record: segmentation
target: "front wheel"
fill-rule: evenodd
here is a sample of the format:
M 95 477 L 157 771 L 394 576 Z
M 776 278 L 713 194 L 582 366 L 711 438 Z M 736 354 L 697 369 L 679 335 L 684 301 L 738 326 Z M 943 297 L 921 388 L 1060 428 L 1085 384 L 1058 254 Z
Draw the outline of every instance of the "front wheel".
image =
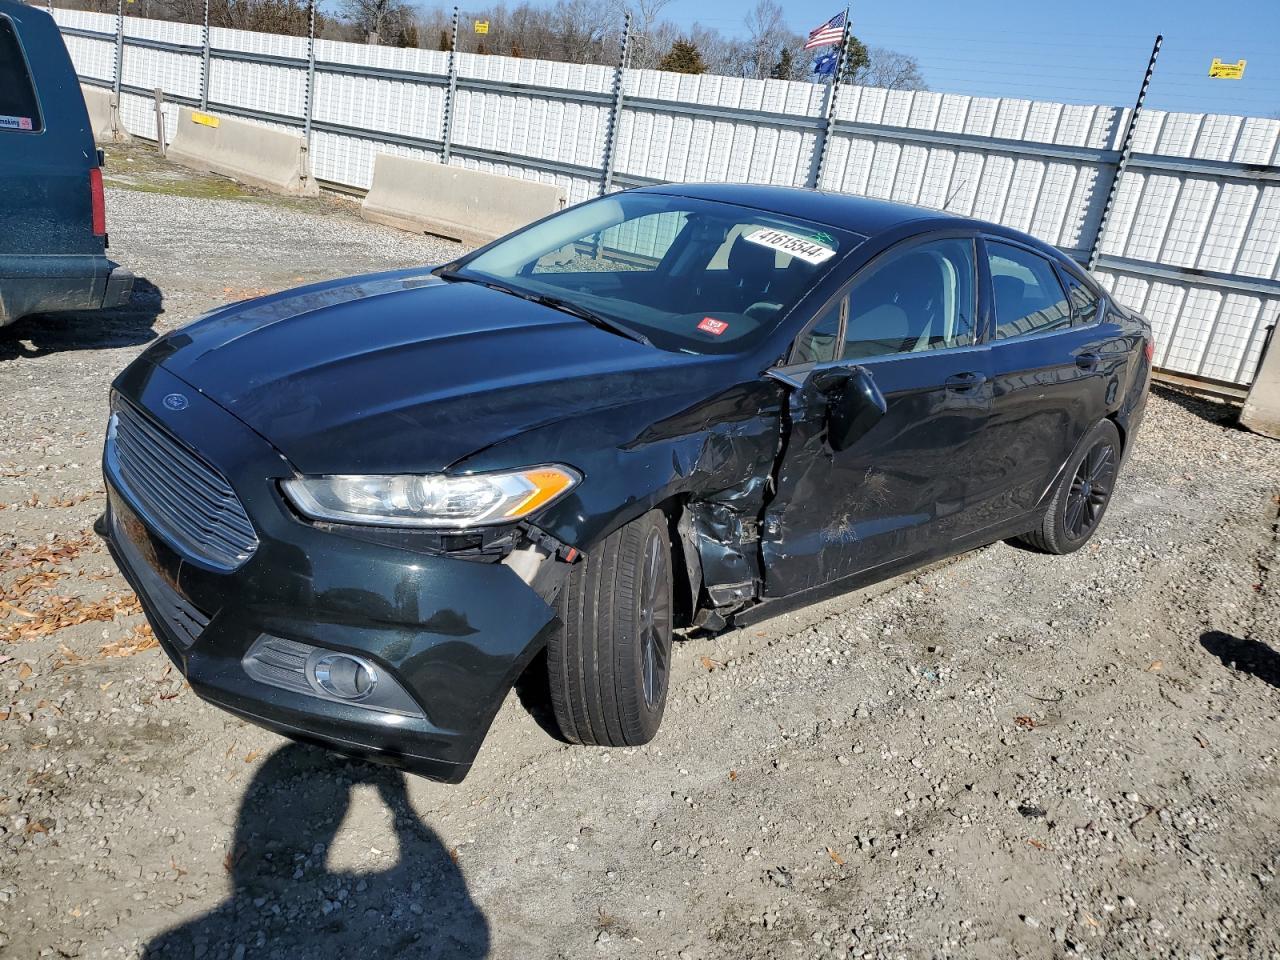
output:
M 1061 555 L 1079 549 L 1096 531 L 1109 504 L 1119 468 L 1121 444 L 1119 432 L 1112 420 L 1104 419 L 1096 425 L 1079 445 L 1068 462 L 1039 528 L 1021 536 L 1019 540 L 1043 552 Z
M 572 570 L 557 600 L 561 627 L 548 642 L 548 665 L 553 710 L 564 737 L 576 743 L 611 746 L 633 746 L 646 743 L 655 736 L 663 715 L 668 688 L 671 654 L 672 606 L 671 550 L 666 517 L 654 510 L 614 532 Z

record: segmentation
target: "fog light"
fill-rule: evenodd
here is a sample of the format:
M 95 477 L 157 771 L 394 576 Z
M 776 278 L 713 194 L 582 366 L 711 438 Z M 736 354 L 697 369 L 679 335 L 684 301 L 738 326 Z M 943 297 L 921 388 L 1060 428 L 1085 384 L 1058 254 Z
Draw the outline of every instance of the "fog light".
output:
M 373 666 L 358 658 L 347 654 L 327 654 L 316 659 L 312 668 L 312 674 L 316 683 L 327 693 L 342 700 L 357 701 L 364 700 L 372 694 L 378 678 Z

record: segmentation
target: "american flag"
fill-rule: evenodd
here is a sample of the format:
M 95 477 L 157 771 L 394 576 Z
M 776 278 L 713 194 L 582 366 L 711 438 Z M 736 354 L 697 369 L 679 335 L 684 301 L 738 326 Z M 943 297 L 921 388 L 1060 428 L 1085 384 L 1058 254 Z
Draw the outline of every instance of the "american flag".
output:
M 825 46 L 838 44 L 842 41 L 846 18 L 846 13 L 842 12 L 825 23 L 811 31 L 803 49 L 810 49 Z

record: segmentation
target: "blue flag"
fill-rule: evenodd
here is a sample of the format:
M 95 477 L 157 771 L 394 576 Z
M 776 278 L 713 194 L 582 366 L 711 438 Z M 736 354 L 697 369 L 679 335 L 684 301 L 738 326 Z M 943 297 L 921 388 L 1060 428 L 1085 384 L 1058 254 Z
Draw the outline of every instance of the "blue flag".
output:
M 837 52 L 828 52 L 818 57 L 814 62 L 813 73 L 826 76 L 833 74 L 836 68 L 837 60 Z

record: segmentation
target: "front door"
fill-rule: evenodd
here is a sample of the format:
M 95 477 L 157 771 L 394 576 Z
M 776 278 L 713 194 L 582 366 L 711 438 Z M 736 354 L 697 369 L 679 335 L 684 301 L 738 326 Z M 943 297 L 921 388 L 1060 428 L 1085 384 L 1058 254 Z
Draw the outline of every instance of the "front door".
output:
M 966 235 L 907 242 L 890 250 L 859 272 L 845 292 L 827 306 L 795 345 L 789 365 L 772 372 L 793 387 L 775 494 L 765 512 L 762 544 L 767 597 L 782 597 L 917 555 L 947 552 L 948 544 L 982 526 L 980 505 L 986 495 L 980 463 L 990 456 L 985 431 L 991 408 L 991 367 L 989 350 L 982 341 L 974 239 Z M 863 435 L 841 450 L 833 449 L 828 430 L 829 399 L 823 388 L 841 368 L 857 365 L 869 371 L 887 403 L 887 412 Z

